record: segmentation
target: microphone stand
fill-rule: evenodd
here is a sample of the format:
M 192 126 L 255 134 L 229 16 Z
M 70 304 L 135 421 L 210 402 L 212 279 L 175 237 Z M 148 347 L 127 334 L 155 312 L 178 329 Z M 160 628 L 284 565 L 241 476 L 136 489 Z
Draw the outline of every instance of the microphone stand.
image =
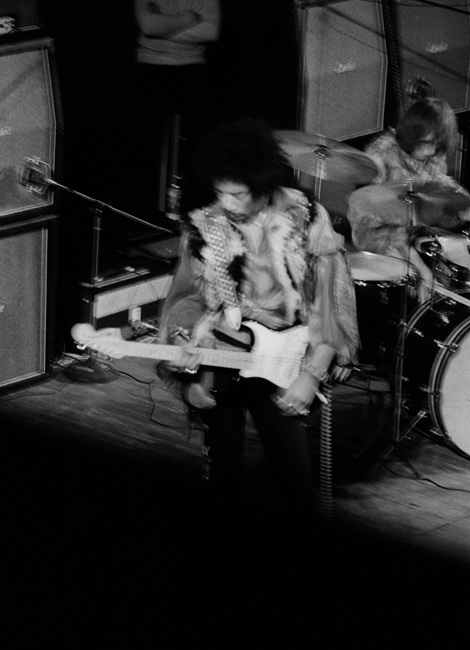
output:
M 145 225 L 162 232 L 174 233 L 170 230 L 155 225 L 70 188 L 55 181 L 48 177 L 49 165 L 37 158 L 26 159 L 20 175 L 20 183 L 24 185 L 29 192 L 43 195 L 49 186 L 53 186 L 68 192 L 93 204 L 93 225 L 91 271 L 91 277 L 90 286 L 92 290 L 93 298 L 90 302 L 89 323 L 96 329 L 97 320 L 95 306 L 95 298 L 99 274 L 99 259 L 102 212 L 107 209 Z M 85 359 L 72 362 L 63 372 L 71 380 L 89 383 L 103 383 L 113 381 L 119 377 L 119 373 L 107 363 L 98 358 L 98 353 L 90 348 L 90 354 Z
M 89 356 L 81 360 L 77 360 L 71 363 L 64 371 L 65 376 L 74 381 L 80 381 L 88 383 L 107 383 L 113 381 L 119 377 L 119 373 L 110 365 L 99 358 L 96 350 L 89 348 Z M 90 275 L 91 279 L 92 298 L 89 302 L 89 322 L 96 330 L 97 321 L 95 305 L 95 298 L 97 285 L 99 274 L 99 255 L 100 245 L 101 223 L 102 215 L 104 206 L 97 200 L 93 209 L 91 273 Z

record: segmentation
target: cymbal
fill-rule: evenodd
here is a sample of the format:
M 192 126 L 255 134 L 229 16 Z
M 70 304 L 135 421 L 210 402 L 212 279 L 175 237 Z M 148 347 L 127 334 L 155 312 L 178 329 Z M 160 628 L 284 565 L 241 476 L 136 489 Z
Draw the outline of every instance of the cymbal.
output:
M 434 210 L 439 210 L 446 214 L 459 212 L 470 207 L 470 197 L 463 193 L 458 191 L 454 188 L 437 182 L 429 182 L 429 183 L 413 186 L 412 192 L 417 195 L 419 207 L 425 210 L 431 208 Z
M 470 198 L 450 187 L 437 182 L 415 185 L 403 180 L 404 181 L 391 181 L 380 184 L 374 184 L 363 187 L 350 194 L 349 203 L 355 212 L 362 213 L 372 212 L 389 224 L 400 224 L 405 225 L 411 214 L 410 210 L 413 208 L 418 221 L 424 225 L 440 227 L 452 231 L 459 230 L 464 222 L 456 214 L 470 206 Z
M 322 135 L 306 133 L 298 131 L 281 130 L 274 132 L 282 148 L 288 157 L 290 166 L 297 170 L 324 180 L 348 180 L 360 184 L 367 184 L 375 178 L 378 172 L 375 162 L 366 154 L 350 146 Z

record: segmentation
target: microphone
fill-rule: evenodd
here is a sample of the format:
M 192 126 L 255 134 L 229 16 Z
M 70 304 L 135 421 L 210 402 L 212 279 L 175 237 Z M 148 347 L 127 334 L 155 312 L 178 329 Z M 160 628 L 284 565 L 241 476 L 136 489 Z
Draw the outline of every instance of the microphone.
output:
M 37 157 L 32 157 L 30 158 L 26 158 L 19 169 L 19 182 L 26 187 L 27 191 L 34 194 L 43 195 L 47 190 L 52 181 L 49 177 L 50 169 L 49 165 Z

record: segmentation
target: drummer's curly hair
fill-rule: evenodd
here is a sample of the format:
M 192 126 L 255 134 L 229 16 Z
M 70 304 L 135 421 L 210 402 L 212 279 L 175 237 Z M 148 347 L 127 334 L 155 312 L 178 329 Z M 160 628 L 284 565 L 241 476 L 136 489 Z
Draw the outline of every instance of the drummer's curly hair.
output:
M 246 118 L 232 122 L 221 124 L 201 140 L 194 156 L 195 171 L 204 182 L 212 184 L 218 181 L 228 181 L 246 185 L 255 199 L 265 195 L 271 198 L 276 191 L 288 181 L 289 175 L 288 160 L 270 127 L 263 121 L 250 118 Z
M 450 105 L 442 99 L 427 97 L 416 101 L 406 112 L 399 122 L 396 131 L 396 139 L 401 148 L 407 153 L 411 154 L 421 139 L 432 134 L 436 137 L 437 153 L 449 155 L 453 154 L 457 146 L 458 132 L 457 119 Z

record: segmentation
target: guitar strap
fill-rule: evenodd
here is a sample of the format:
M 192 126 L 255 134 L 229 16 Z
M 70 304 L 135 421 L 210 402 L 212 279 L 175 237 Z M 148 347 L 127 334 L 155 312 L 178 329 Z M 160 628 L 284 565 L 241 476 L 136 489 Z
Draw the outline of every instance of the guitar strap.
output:
M 254 340 L 254 335 L 253 331 L 242 324 L 240 329 L 250 335 L 250 343 L 244 343 L 230 336 L 219 330 L 214 330 L 213 333 L 217 339 L 234 347 L 240 348 L 250 352 L 253 346 Z

